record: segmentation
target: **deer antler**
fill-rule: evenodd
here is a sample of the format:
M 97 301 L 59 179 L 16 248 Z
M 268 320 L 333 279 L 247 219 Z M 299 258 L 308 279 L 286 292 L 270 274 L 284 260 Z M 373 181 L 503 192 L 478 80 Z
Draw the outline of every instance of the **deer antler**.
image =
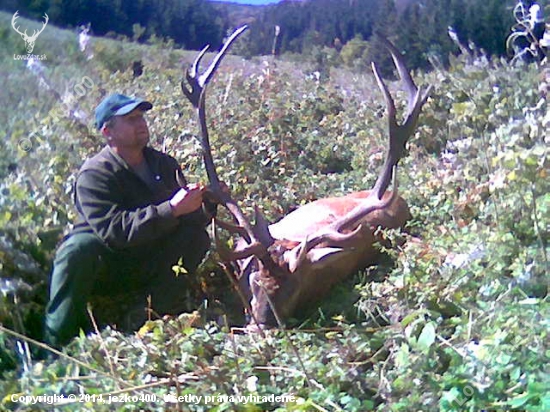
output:
M 396 109 L 394 101 L 387 86 L 380 75 L 375 64 L 371 64 L 378 85 L 384 96 L 388 112 L 389 138 L 386 159 L 371 193 L 362 203 L 345 216 L 326 227 L 319 233 L 305 239 L 294 252 L 296 257 L 289 265 L 290 270 L 294 271 L 306 258 L 308 252 L 321 243 L 326 243 L 337 247 L 344 244 L 354 238 L 362 229 L 361 224 L 349 233 L 342 233 L 342 231 L 351 229 L 363 218 L 374 211 L 386 208 L 397 198 L 397 164 L 404 154 L 407 141 L 414 133 L 420 112 L 430 93 L 431 86 L 422 94 L 420 89 L 415 84 L 399 53 L 393 44 L 381 36 L 382 42 L 389 50 L 408 96 L 408 104 L 405 118 L 401 126 L 396 119 Z M 391 196 L 383 201 L 383 196 L 389 185 L 392 175 L 394 179 L 394 188 Z
M 205 164 L 209 180 L 213 190 L 218 196 L 222 194 L 220 183 L 215 167 L 211 153 L 211 149 L 206 121 L 205 108 L 205 95 L 206 87 L 217 69 L 233 41 L 248 28 L 244 25 L 236 30 L 226 41 L 205 72 L 201 75 L 198 74 L 200 62 L 209 48 L 207 44 L 200 52 L 193 63 L 190 69 L 187 70 L 186 79 L 191 89 L 188 89 L 182 80 L 181 85 L 182 91 L 198 112 L 201 137 L 201 142 Z
M 30 36 L 27 35 L 27 31 L 26 29 L 23 33 L 19 30 L 19 26 L 17 27 L 15 26 L 17 18 L 18 19 L 19 18 L 18 11 L 16 11 L 13 16 L 12 19 L 12 26 L 15 31 L 22 36 L 23 36 L 24 39 L 35 40 L 38 36 L 45 28 L 49 20 L 48 14 L 44 13 L 45 21 L 42 27 L 39 31 L 33 30 L 33 34 Z
M 44 30 L 46 26 L 49 21 L 49 18 L 47 14 L 45 12 L 44 14 L 45 20 L 42 27 L 38 32 L 34 33 L 34 29 L 33 32 L 33 36 L 32 34 L 31 38 L 36 39 L 40 33 Z
M 385 162 L 373 189 L 373 194 L 380 200 L 390 184 L 392 171 L 404 154 L 405 150 L 405 145 L 414 132 L 420 112 L 428 97 L 431 90 L 432 86 L 428 86 L 427 90 L 422 95 L 420 89 L 416 86 L 400 54 L 394 45 L 385 38 L 379 35 L 380 39 L 384 45 L 390 52 L 408 97 L 408 102 L 406 115 L 402 125 L 398 124 L 396 117 L 396 110 L 394 101 L 387 86 L 380 75 L 376 65 L 372 62 L 372 68 L 378 85 L 383 94 L 387 106 L 388 114 L 389 139 Z
M 226 192 L 221 189 L 220 182 L 213 160 L 208 131 L 206 120 L 205 99 L 207 85 L 212 78 L 233 41 L 247 29 L 246 25 L 237 29 L 227 40 L 203 74 L 199 74 L 199 65 L 209 46 L 203 48 L 186 74 L 187 85 L 182 81 L 182 91 L 196 109 L 200 127 L 200 138 L 205 166 L 210 183 L 211 189 L 222 205 L 226 207 L 237 222 L 239 226 L 233 226 L 233 231 L 244 232 L 250 245 L 244 250 L 235 255 L 223 254 L 227 260 L 235 260 L 243 258 L 243 255 L 250 255 L 254 254 L 260 258 L 267 256 L 267 248 L 273 243 L 273 239 L 269 234 L 266 220 L 256 210 L 256 226 L 251 225 L 234 199 Z
M 24 37 L 27 37 L 26 29 L 24 33 L 23 34 L 20 30 L 19 32 L 19 27 L 17 27 L 16 28 L 15 23 L 19 16 L 18 13 L 18 11 L 16 11 L 13 16 L 12 19 L 12 26 L 15 31 L 19 34 Z

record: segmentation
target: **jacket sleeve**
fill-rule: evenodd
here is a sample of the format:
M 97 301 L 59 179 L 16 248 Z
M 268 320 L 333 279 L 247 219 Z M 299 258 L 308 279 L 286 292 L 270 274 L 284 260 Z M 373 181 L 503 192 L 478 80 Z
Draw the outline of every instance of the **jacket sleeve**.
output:
M 89 169 L 80 173 L 76 183 L 76 205 L 78 210 L 99 237 L 110 246 L 119 249 L 142 245 L 169 233 L 178 226 L 179 220 L 173 216 L 168 199 L 157 205 L 151 205 L 131 210 L 125 210 L 120 206 L 122 202 L 120 190 L 109 176 L 100 170 Z

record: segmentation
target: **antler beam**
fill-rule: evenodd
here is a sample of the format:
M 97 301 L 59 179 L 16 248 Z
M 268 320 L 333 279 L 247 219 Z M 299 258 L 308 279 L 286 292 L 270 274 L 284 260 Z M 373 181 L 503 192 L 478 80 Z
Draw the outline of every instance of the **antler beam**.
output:
M 429 96 L 432 86 L 428 86 L 427 90 L 422 94 L 420 89 L 416 86 L 403 60 L 401 55 L 394 45 L 385 38 L 379 35 L 381 42 L 390 52 L 398 73 L 408 97 L 408 103 L 405 119 L 401 125 L 396 121 L 396 110 L 394 101 L 387 86 L 380 75 L 376 65 L 372 62 L 372 68 L 378 85 L 384 96 L 388 112 L 389 139 L 385 162 L 373 189 L 373 194 L 380 200 L 387 189 L 391 180 L 392 172 L 405 152 L 405 145 L 414 132 L 422 107 Z
M 181 85 L 183 93 L 197 110 L 199 121 L 204 160 L 209 180 L 213 191 L 217 194 L 221 195 L 220 181 L 216 171 L 212 156 L 208 130 L 206 122 L 205 103 L 205 92 L 207 86 L 228 50 L 233 41 L 247 29 L 246 24 L 236 30 L 226 41 L 221 49 L 214 58 L 210 65 L 202 75 L 199 75 L 199 66 L 202 59 L 210 46 L 206 45 L 201 51 L 196 58 L 190 69 L 186 72 L 186 79 L 190 89 L 182 80 Z
M 254 247 L 250 249 L 257 253 L 259 249 L 259 244 L 263 246 L 262 254 L 267 256 L 267 249 L 273 241 L 269 234 L 265 220 L 257 214 L 256 221 L 258 226 L 253 226 L 245 216 L 239 206 L 229 194 L 221 189 L 220 180 L 217 173 L 213 159 L 206 119 L 205 99 L 207 86 L 215 73 L 233 41 L 247 29 L 246 25 L 239 28 L 229 37 L 203 74 L 199 74 L 201 61 L 209 47 L 208 45 L 202 49 L 186 74 L 187 85 L 183 80 L 181 84 L 183 93 L 196 109 L 200 128 L 200 140 L 202 148 L 204 161 L 212 192 L 217 196 L 221 204 L 226 207 L 246 234 L 247 239 Z M 235 230 L 242 231 L 235 226 Z
M 33 30 L 33 34 L 29 36 L 27 33 L 27 29 L 26 28 L 24 32 L 19 31 L 19 26 L 15 27 L 16 21 L 19 18 L 18 11 L 16 11 L 13 16 L 12 19 L 12 26 L 15 31 L 22 36 L 26 40 L 36 40 L 36 39 L 40 33 L 44 30 L 49 20 L 49 16 L 45 13 L 44 14 L 45 21 L 44 21 L 41 29 L 37 31 L 38 30 Z

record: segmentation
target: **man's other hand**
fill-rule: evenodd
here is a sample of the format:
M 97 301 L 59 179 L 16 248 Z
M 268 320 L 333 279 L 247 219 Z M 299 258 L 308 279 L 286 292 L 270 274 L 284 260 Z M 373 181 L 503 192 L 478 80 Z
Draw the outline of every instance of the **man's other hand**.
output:
M 191 213 L 197 210 L 201 205 L 203 201 L 203 193 L 205 188 L 199 184 L 188 184 L 186 188 L 181 188 L 170 200 L 170 205 L 172 209 L 172 214 L 176 217 Z

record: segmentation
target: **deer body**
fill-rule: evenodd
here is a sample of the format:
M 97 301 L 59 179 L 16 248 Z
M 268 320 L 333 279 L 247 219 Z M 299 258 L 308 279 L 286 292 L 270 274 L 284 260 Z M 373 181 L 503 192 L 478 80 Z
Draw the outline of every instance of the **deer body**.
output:
M 208 47 L 201 51 L 186 76 L 187 85 L 182 82 L 182 91 L 197 110 L 201 134 L 200 138 L 205 166 L 212 191 L 233 217 L 234 223 L 218 222 L 219 226 L 240 236 L 233 251 L 229 251 L 217 240 L 215 226 L 214 234 L 221 259 L 234 268 L 240 293 L 246 300 L 245 304 L 256 326 L 274 325 L 326 295 L 336 283 L 376 260 L 378 253 L 375 243 L 379 240 L 375 234 L 376 228 L 397 228 L 404 225 L 410 217 L 407 203 L 397 195 L 396 166 L 405 152 L 406 143 L 414 132 L 421 109 L 428 97 L 430 87 L 424 94 L 417 88 L 395 47 L 388 40 L 381 39 L 390 52 L 408 96 L 407 112 L 401 125 L 396 121 L 396 109 L 392 96 L 373 64 L 373 73 L 386 102 L 389 127 L 389 136 L 385 160 L 373 189 L 349 194 L 341 197 L 320 199 L 300 207 L 277 222 L 271 225 L 262 217 L 257 208 L 255 224 L 251 223 L 231 196 L 222 190 L 212 157 L 205 113 L 205 94 L 206 86 L 219 65 L 229 46 L 245 29 L 245 25 L 232 34 L 204 73 L 199 75 L 198 66 Z M 393 177 L 393 191 L 387 191 Z
M 260 325 L 273 325 L 276 321 L 270 305 L 276 306 L 279 317 L 287 318 L 296 313 L 312 306 L 329 293 L 333 286 L 358 270 L 376 262 L 380 252 L 374 243 L 383 240 L 374 234 L 378 227 L 387 228 L 401 228 L 411 217 L 407 203 L 398 195 L 386 208 L 376 210 L 360 219 L 354 227 L 344 233 L 351 233 L 361 224 L 362 227 L 354 237 L 335 246 L 328 241 L 310 250 L 300 267 L 290 272 L 290 263 L 297 258 L 293 251 L 310 236 L 315 233 L 322 233 L 325 229 L 358 206 L 366 199 L 373 195 L 371 190 L 350 193 L 344 196 L 319 199 L 300 207 L 273 224 L 269 225 L 269 231 L 274 239 L 273 245 L 268 249 L 272 259 L 276 261 L 281 270 L 281 278 L 271 279 L 270 273 L 263 268 L 260 261 L 254 257 L 238 261 L 238 276 L 242 290 L 247 291 L 246 297 L 250 299 L 252 312 Z M 248 244 L 242 239 L 238 242 L 236 251 Z M 382 200 L 390 200 L 393 194 L 387 191 Z M 258 287 L 261 283 L 264 287 Z
M 371 195 L 372 191 L 366 190 L 351 193 L 343 196 L 318 199 L 302 206 L 287 215 L 277 222 L 269 226 L 269 230 L 274 239 L 284 239 L 301 242 L 308 236 L 333 223 L 350 212 Z M 381 226 L 387 228 L 396 228 L 402 226 L 410 217 L 408 206 L 400 196 L 386 208 L 375 211 L 363 218 L 360 222 L 367 222 L 372 226 Z M 383 199 L 391 198 L 392 192 L 386 192 Z

